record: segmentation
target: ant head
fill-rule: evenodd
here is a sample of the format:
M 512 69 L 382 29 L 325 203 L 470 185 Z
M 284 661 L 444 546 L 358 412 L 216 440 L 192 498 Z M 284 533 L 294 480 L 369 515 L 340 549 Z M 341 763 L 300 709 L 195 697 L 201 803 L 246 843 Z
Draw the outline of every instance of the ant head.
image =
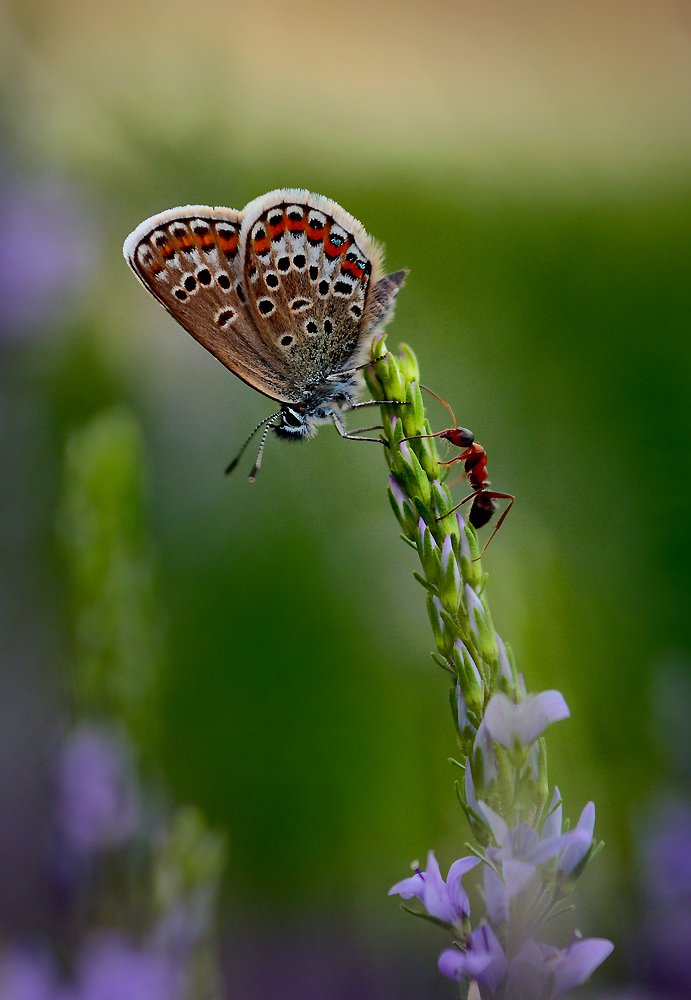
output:
M 474 441 L 474 434 L 468 429 L 461 427 L 457 427 L 443 432 L 440 436 L 444 438 L 455 446 L 464 448 L 470 446 Z

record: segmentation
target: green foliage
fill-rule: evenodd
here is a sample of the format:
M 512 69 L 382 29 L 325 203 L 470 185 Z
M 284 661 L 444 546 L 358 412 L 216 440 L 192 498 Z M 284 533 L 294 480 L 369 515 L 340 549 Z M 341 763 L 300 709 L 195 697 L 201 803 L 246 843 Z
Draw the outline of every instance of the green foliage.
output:
M 161 615 L 154 580 L 154 564 L 144 520 L 144 459 L 141 433 L 133 416 L 124 410 L 114 409 L 101 414 L 82 429 L 72 433 L 67 441 L 60 527 L 69 569 L 70 587 L 69 599 L 74 627 L 73 690 L 77 714 L 94 718 L 113 716 L 123 721 L 140 749 L 150 747 L 156 741 L 158 685 L 163 636 Z

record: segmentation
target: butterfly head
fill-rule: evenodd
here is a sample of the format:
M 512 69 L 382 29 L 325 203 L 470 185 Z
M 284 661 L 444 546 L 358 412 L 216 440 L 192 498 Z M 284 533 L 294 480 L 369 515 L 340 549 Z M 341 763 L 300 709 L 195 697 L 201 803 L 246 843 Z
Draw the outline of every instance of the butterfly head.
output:
M 281 410 L 273 426 L 274 433 L 281 439 L 298 441 L 313 438 L 317 432 L 313 421 L 307 413 L 290 406 L 286 405 Z

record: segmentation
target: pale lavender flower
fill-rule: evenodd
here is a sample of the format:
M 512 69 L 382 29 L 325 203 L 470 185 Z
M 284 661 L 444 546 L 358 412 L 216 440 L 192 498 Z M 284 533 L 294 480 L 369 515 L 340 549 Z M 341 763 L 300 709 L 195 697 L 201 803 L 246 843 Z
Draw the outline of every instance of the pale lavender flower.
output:
M 472 856 L 464 857 L 454 862 L 449 869 L 446 881 L 442 879 L 438 863 L 433 851 L 429 851 L 427 859 L 427 867 L 424 872 L 418 869 L 414 875 L 398 882 L 389 890 L 388 895 L 398 894 L 404 899 L 418 898 L 430 915 L 449 924 L 456 924 L 469 916 L 470 908 L 468 896 L 462 884 L 462 877 L 479 863 L 479 858 Z
M 459 530 L 459 556 L 469 562 L 472 560 L 472 555 L 466 533 L 466 521 L 459 512 L 456 512 L 456 517 Z
M 58 825 L 66 842 L 75 852 L 84 854 L 117 846 L 127 840 L 135 832 L 138 816 L 138 797 L 130 753 L 123 739 L 111 732 L 88 726 L 81 726 L 69 736 L 60 756 L 58 779 Z
M 439 966 L 441 973 L 453 979 L 473 979 L 478 982 L 484 1000 L 551 1000 L 572 990 L 583 983 L 614 949 L 612 943 L 604 939 L 575 939 L 563 950 L 532 940 L 525 941 L 515 955 L 507 957 L 496 935 L 488 924 L 483 923 L 469 936 L 465 951 L 447 948 L 440 957 Z
M 392 474 L 389 478 L 389 487 L 400 515 L 402 515 L 407 504 L 407 496 L 401 488 L 396 478 Z
M 518 704 L 502 693 L 494 694 L 487 705 L 484 720 L 492 739 L 508 749 L 513 749 L 516 745 L 529 747 L 543 732 L 552 723 L 569 717 L 569 710 L 561 693 L 555 690 L 547 690 L 534 695 L 528 695 Z
M 480 638 L 480 626 L 478 620 L 484 624 L 485 618 L 485 611 L 481 601 L 475 591 L 467 582 L 465 585 L 465 599 L 470 629 L 478 642 Z
M 444 950 L 439 959 L 439 970 L 449 978 L 459 980 L 463 979 L 476 980 L 482 988 L 493 992 L 505 981 L 508 970 L 508 963 L 501 945 L 491 926 L 484 921 L 467 938 L 464 951 L 454 948 Z
M 512 667 L 504 641 L 499 634 L 495 632 L 495 636 L 497 645 L 499 666 L 498 679 L 509 685 L 513 686 L 514 680 Z
M 488 914 L 493 924 L 497 926 L 508 921 L 510 900 L 526 887 L 541 866 L 556 861 L 556 870 L 561 879 L 567 879 L 587 855 L 592 845 L 595 817 L 594 803 L 590 802 L 584 807 L 576 827 L 567 833 L 561 833 L 561 805 L 559 791 L 555 789 L 551 811 L 540 832 L 525 822 L 512 827 L 484 802 L 476 800 L 470 777 L 470 788 L 466 780 L 466 801 L 470 790 L 474 803 L 471 808 L 484 819 L 492 834 L 496 846 L 487 847 L 486 855 L 489 862 L 484 871 L 484 885 Z M 545 877 L 547 882 L 552 875 L 547 870 Z
M 556 857 L 565 846 L 569 835 L 542 838 L 536 830 L 524 822 L 510 829 L 502 818 L 484 803 L 480 801 L 479 809 L 492 831 L 497 846 L 487 848 L 487 856 L 492 865 L 485 868 L 485 876 L 496 880 L 495 869 L 500 872 L 509 900 L 525 887 L 541 865 Z
M 595 819 L 595 807 L 592 801 L 584 807 L 579 818 L 577 826 L 565 836 L 566 843 L 559 860 L 558 871 L 563 878 L 569 877 L 581 863 L 592 845 Z

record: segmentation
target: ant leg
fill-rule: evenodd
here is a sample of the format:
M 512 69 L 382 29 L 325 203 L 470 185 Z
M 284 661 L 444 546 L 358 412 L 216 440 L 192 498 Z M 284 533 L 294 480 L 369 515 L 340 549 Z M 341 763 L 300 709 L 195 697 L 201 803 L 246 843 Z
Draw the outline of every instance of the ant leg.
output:
M 471 493 L 453 507 L 443 515 L 435 519 L 435 523 L 440 521 L 457 511 L 462 506 L 476 497 L 485 490 L 481 487 Z
M 467 448 L 462 452 L 457 455 L 450 460 L 444 461 L 440 461 L 438 464 L 441 466 L 450 466 L 461 461 L 465 461 L 472 456 L 471 455 L 475 454 L 472 450 L 472 448 Z
M 452 514 L 465 504 L 483 493 L 491 499 L 506 499 L 508 503 L 506 508 L 502 513 L 490 536 L 484 545 L 479 555 L 472 561 L 477 561 L 483 557 L 489 545 L 502 525 L 515 501 L 515 495 L 491 491 L 485 491 L 481 486 L 453 507 L 445 514 L 436 519 L 437 522 Z
M 486 542 L 480 554 L 474 561 L 478 560 L 482 558 L 490 543 L 502 525 L 512 507 L 515 500 L 515 496 L 510 494 L 493 492 L 488 494 L 491 499 L 507 499 L 508 503 L 506 508 L 501 515 L 490 536 Z

